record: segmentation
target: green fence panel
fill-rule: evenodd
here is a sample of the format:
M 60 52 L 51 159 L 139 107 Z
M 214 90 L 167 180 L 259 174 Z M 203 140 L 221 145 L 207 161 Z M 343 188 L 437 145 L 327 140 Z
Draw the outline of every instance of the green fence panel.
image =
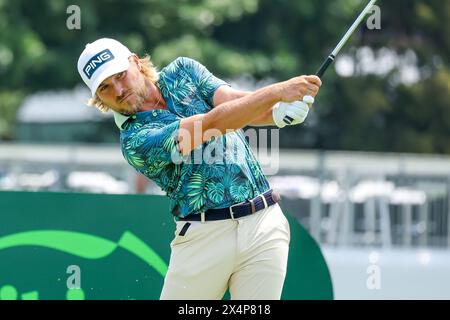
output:
M 170 255 L 170 242 L 174 235 L 175 224 L 168 210 L 168 201 L 166 197 L 149 195 L 115 195 L 68 193 L 12 192 L 0 192 L 0 299 L 59 299 L 158 299 L 160 294 Z M 287 213 L 291 229 L 291 245 L 288 264 L 288 270 L 282 299 L 333 299 L 333 288 L 328 268 L 318 245 L 303 227 Z M 69 289 L 72 285 L 77 285 L 78 278 L 81 289 Z

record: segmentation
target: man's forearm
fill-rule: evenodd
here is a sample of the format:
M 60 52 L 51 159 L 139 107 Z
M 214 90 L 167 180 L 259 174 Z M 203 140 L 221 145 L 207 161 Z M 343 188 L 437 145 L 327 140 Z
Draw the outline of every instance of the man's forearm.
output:
M 200 114 L 182 119 L 180 123 L 179 144 L 180 149 L 183 155 L 187 155 L 192 150 L 204 142 L 209 141 L 212 137 L 222 135 L 228 132 L 243 128 L 253 122 L 264 114 L 271 110 L 274 104 L 280 101 L 281 94 L 277 85 L 272 85 L 267 87 L 260 89 L 244 97 L 222 103 L 205 114 Z
M 251 94 L 235 100 L 226 100 L 222 103 L 215 103 L 218 107 L 214 108 L 206 114 L 199 114 L 180 120 L 178 140 L 180 149 L 183 155 L 187 155 L 192 150 L 204 142 L 208 141 L 215 137 L 225 134 L 228 132 L 243 128 L 258 119 L 263 115 L 269 116 L 267 113 L 271 110 L 276 103 L 281 101 L 288 102 L 293 102 L 304 98 L 305 95 L 310 95 L 314 97 L 317 93 L 321 84 L 320 79 L 316 76 L 299 76 L 286 81 L 268 86 L 258 90 Z M 198 129 L 198 124 L 200 124 L 200 131 L 195 134 Z M 220 101 L 219 97 L 215 97 Z
M 214 97 L 216 108 L 220 107 L 222 105 L 226 102 L 238 99 L 252 94 L 252 92 L 246 91 L 236 90 L 226 87 L 219 88 Z M 272 111 L 274 106 L 268 110 L 250 123 L 247 125 L 252 126 L 265 126 L 276 125 L 274 121 Z
M 255 127 L 262 126 L 267 126 L 276 125 L 273 118 L 273 108 L 276 106 L 274 105 L 266 111 L 248 124 L 248 126 L 257 126 Z M 251 94 L 251 92 L 250 92 L 245 95 L 246 96 Z M 220 105 L 215 108 L 219 108 L 222 106 Z M 240 98 L 235 98 L 237 99 L 232 99 L 235 100 Z M 244 96 L 240 97 L 241 98 Z
M 259 117 L 251 122 L 250 124 L 249 122 L 249 126 L 253 126 L 257 127 L 262 126 L 274 126 L 276 125 L 273 118 L 273 109 L 275 106 L 276 105 L 272 106 L 272 107 Z
M 275 84 L 267 87 L 260 89 L 241 98 L 223 103 L 206 114 L 203 120 L 204 125 L 204 129 L 218 129 L 223 135 L 229 130 L 236 130 L 244 127 L 248 125 L 262 125 L 266 123 L 270 123 L 269 117 L 271 117 L 272 108 L 280 99 L 279 93 Z

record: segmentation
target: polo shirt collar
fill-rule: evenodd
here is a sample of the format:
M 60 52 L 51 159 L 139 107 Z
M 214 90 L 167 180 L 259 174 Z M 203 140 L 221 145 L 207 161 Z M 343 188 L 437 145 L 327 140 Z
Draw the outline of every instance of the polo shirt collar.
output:
M 114 118 L 116 124 L 119 129 L 121 130 L 123 129 L 122 127 L 125 122 L 131 117 L 129 116 L 127 116 L 113 110 Z

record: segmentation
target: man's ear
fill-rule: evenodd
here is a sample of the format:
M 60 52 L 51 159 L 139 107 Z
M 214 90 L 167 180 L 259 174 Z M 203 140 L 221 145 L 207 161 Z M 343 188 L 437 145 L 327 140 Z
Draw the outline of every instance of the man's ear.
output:
M 142 67 L 140 63 L 139 58 L 136 54 L 133 53 L 130 57 L 129 59 L 136 64 L 137 67 L 140 72 L 142 72 Z

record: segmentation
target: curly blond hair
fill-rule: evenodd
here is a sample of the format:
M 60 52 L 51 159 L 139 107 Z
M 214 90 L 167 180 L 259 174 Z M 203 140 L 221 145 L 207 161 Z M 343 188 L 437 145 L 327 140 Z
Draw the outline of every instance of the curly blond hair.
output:
M 153 64 L 149 55 L 145 55 L 143 58 L 139 58 L 139 63 L 142 67 L 142 72 L 147 79 L 153 83 L 155 83 L 159 80 L 159 76 L 157 68 Z M 87 103 L 89 106 L 93 106 L 97 108 L 104 113 L 109 111 L 110 107 L 103 103 L 103 102 L 96 94 L 94 97 L 89 99 Z

